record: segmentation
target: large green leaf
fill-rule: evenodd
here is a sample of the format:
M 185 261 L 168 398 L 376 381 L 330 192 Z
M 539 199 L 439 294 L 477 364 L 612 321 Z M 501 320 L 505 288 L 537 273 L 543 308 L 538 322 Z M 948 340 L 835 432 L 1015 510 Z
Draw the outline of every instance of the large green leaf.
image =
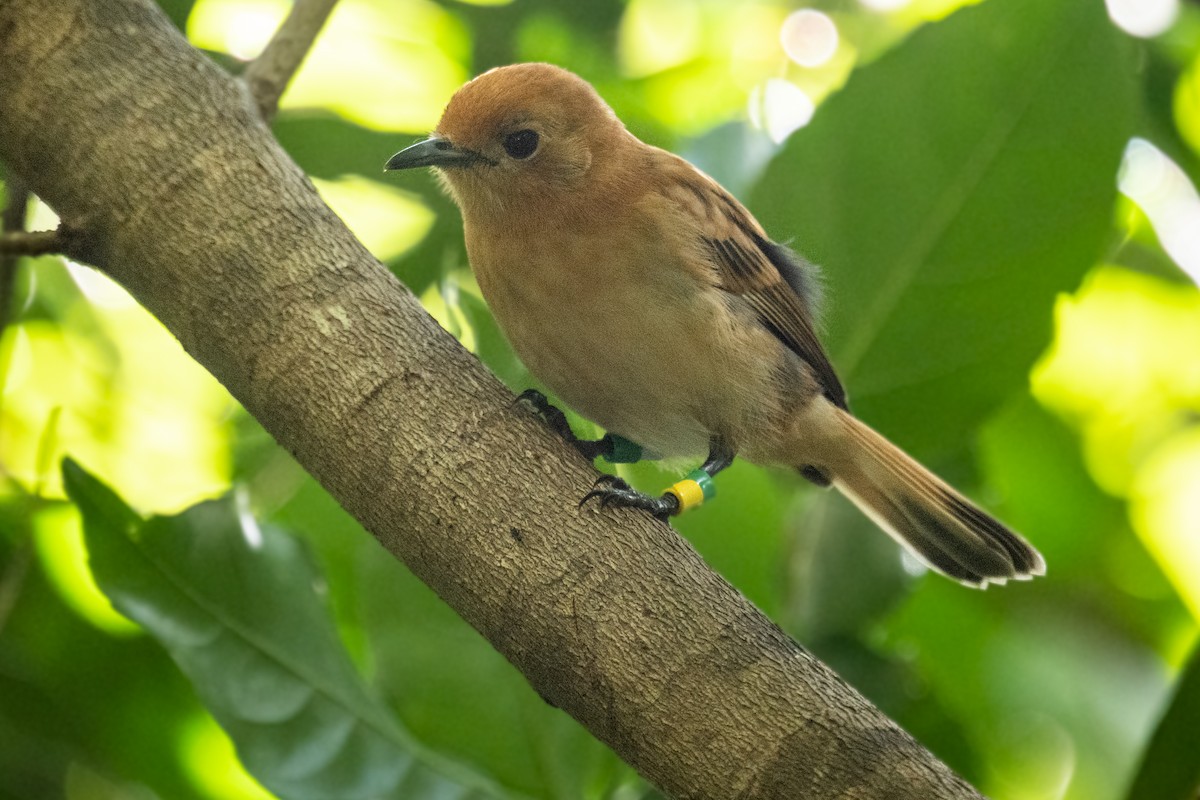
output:
M 1200 795 L 1200 748 L 1196 735 L 1200 722 L 1200 641 L 1198 641 L 1179 679 L 1174 695 L 1150 741 L 1128 796 L 1128 800 L 1193 800 Z
M 811 125 L 792 137 L 751 195 L 751 205 L 769 231 L 824 264 L 829 298 L 828 342 L 857 412 L 911 449 L 927 457 L 945 455 L 962 446 L 975 426 L 1027 379 L 1028 368 L 1050 339 L 1052 303 L 1057 293 L 1075 286 L 1098 254 L 1110 227 L 1116 170 L 1134 118 L 1127 43 L 1108 21 L 1102 0 L 992 0 L 922 28 L 892 52 L 851 76 L 846 88 L 821 107 Z
M 477 776 L 420 748 L 366 689 L 343 648 L 317 591 L 321 581 L 308 556 L 295 539 L 239 513 L 230 499 L 202 503 L 176 516 L 141 520 L 118 496 L 69 459 L 63 466 L 65 486 L 84 516 L 86 540 L 96 581 L 120 611 L 141 624 L 163 644 L 194 685 L 203 702 L 232 737 L 244 764 L 264 785 L 283 798 L 435 797 L 460 799 L 502 796 Z

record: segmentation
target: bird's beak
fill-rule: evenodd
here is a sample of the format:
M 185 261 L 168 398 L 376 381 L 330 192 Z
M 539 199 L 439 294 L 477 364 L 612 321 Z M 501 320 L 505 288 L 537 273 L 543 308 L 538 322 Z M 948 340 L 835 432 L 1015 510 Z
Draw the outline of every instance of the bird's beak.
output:
M 485 159 L 479 154 L 472 151 L 455 147 L 449 140 L 436 136 L 409 146 L 394 155 L 385 163 L 385 171 L 429 167 L 461 167 Z

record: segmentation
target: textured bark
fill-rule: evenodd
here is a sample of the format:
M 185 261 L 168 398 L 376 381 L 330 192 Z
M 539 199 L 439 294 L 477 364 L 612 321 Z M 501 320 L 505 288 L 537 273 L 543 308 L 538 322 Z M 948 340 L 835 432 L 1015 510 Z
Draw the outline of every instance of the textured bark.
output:
M 511 660 L 546 699 L 570 713 L 649 779 L 674 796 L 690 798 L 978 798 L 978 794 L 780 630 L 709 568 L 673 530 L 639 513 L 580 511 L 574 505 L 596 474 L 531 415 L 513 407 L 511 395 L 428 317 L 413 297 L 348 232 L 270 135 L 246 89 L 191 48 L 148 0 L 3 0 L 0 17 L 0 158 L 80 233 L 81 255 L 104 268 L 132 292 L 357 519 Z

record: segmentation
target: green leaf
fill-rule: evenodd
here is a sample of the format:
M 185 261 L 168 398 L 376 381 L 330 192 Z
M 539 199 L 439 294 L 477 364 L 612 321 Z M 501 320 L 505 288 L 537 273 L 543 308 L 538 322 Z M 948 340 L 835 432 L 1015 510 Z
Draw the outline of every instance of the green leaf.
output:
M 464 798 L 495 797 L 501 794 L 465 770 L 422 750 L 368 692 L 346 654 L 317 591 L 321 578 L 297 540 L 239 513 L 230 499 L 201 503 L 176 516 L 141 520 L 117 495 L 69 459 L 63 465 L 65 486 L 84 516 L 86 540 L 96 581 L 120 611 L 141 624 L 167 648 L 214 716 L 230 734 L 248 771 L 282 798 L 415 797 Z
M 1097 256 L 1110 227 L 1117 167 L 1133 123 L 1132 70 L 1127 44 L 1112 26 L 1100 0 L 992 0 L 920 29 L 901 46 L 852 75 L 845 89 L 822 105 L 810 126 L 792 137 L 753 192 L 750 203 L 768 230 L 826 266 L 829 345 L 857 412 L 921 456 L 946 456 L 961 447 L 977 424 L 1026 381 L 1029 367 L 1048 342 L 1055 294 L 1075 286 Z
M 1197 745 L 1196 731 L 1200 720 L 1200 641 L 1198 641 L 1178 681 L 1176 690 L 1150 741 L 1128 795 L 1128 800 L 1192 800 L 1200 795 L 1200 749 Z

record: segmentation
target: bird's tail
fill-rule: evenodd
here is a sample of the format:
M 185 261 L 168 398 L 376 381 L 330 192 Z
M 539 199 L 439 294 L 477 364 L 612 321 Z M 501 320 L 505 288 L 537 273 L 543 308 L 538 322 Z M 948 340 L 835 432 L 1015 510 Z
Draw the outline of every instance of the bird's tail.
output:
M 979 588 L 1011 579 L 1026 579 L 1046 572 L 1042 556 L 1024 539 L 981 510 L 878 433 L 848 413 L 836 409 L 841 430 L 837 462 L 829 465 L 832 483 L 887 532 L 931 568 L 965 584 Z

